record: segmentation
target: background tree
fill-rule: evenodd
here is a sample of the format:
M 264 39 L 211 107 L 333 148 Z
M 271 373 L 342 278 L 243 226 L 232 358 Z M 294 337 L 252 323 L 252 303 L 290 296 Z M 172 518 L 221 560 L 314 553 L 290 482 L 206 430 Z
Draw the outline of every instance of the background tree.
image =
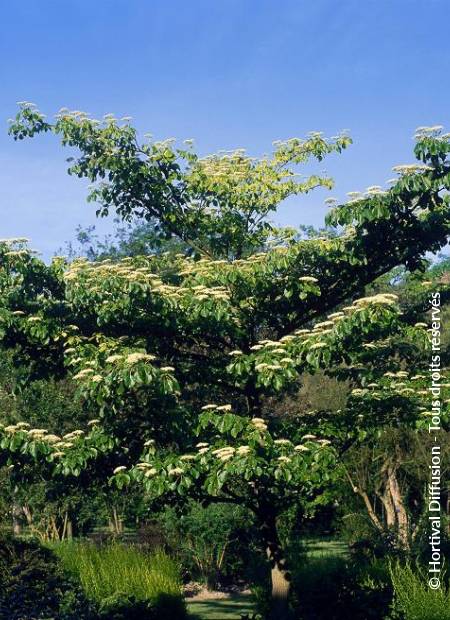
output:
M 96 233 L 95 226 L 84 227 L 78 226 L 76 232 L 76 240 L 68 242 L 57 252 L 64 254 L 71 260 L 83 256 L 87 257 L 90 261 L 95 261 L 107 259 L 117 259 L 141 255 L 158 254 L 165 252 L 179 253 L 188 251 L 190 247 L 173 237 L 165 239 L 158 234 L 157 225 L 154 221 L 135 221 L 122 223 L 116 217 L 114 232 L 101 237 Z

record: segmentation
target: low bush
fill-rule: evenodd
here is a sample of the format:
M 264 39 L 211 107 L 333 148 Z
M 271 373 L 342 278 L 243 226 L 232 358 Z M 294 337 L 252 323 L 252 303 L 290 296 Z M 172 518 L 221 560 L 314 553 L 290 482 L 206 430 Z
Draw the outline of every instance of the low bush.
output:
M 95 616 L 93 607 L 88 601 L 78 583 L 63 571 L 55 555 L 48 549 L 42 547 L 37 541 L 17 539 L 11 537 L 7 537 L 0 540 L 0 620 L 47 620 L 52 617 L 61 620 L 93 620 Z
M 238 506 L 217 503 L 205 507 L 193 501 L 180 516 L 172 507 L 162 512 L 159 518 L 166 540 L 173 554 L 179 559 L 186 577 L 203 583 L 212 591 L 220 584 L 232 583 L 245 578 L 250 560 L 252 535 L 252 523 L 247 511 Z
M 385 562 L 374 561 L 359 565 L 344 557 L 319 556 L 315 557 L 305 557 L 303 562 L 292 567 L 292 604 L 296 612 L 296 617 L 306 620 L 346 620 L 350 617 L 354 620 L 383 620 L 389 613 L 393 595 L 388 568 Z
M 168 619 L 181 620 L 186 617 L 186 611 L 184 603 L 180 596 L 161 595 L 151 601 L 147 601 L 139 600 L 134 597 L 120 593 L 103 600 L 99 606 L 98 620 L 164 620 Z
M 390 570 L 394 591 L 393 617 L 400 617 L 406 620 L 450 620 L 450 592 L 448 578 L 444 575 L 441 581 L 441 587 L 435 591 L 429 588 L 424 571 L 419 568 L 413 569 L 409 564 L 403 565 L 397 563 L 392 565 Z

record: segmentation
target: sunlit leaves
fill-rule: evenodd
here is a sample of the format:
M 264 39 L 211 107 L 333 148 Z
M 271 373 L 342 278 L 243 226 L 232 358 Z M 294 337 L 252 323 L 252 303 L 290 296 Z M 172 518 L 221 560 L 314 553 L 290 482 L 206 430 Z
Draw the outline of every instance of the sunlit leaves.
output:
M 299 372 L 313 372 L 320 368 L 325 368 L 351 362 L 352 358 L 357 357 L 362 344 L 381 337 L 391 335 L 399 328 L 398 313 L 394 295 L 387 294 L 364 298 L 357 300 L 343 311 L 331 314 L 327 320 L 315 324 L 313 328 L 296 330 L 293 334 L 284 336 L 279 340 L 263 340 L 252 346 L 248 356 L 239 351 L 232 351 L 230 355 L 232 359 L 227 369 L 238 379 L 245 382 L 249 374 L 255 376 L 257 385 L 277 391 L 281 391 L 297 380 Z
M 100 455 L 115 449 L 111 474 L 119 487 L 138 482 L 151 496 L 190 495 L 202 501 L 218 498 L 255 504 L 298 501 L 301 497 L 320 492 L 333 471 L 334 455 L 327 442 L 333 431 L 340 441 L 365 437 L 389 423 L 423 424 L 423 385 L 413 379 L 424 345 L 424 331 L 400 314 L 395 295 L 379 294 L 361 298 L 364 288 L 399 264 L 411 269 L 422 267 L 425 254 L 445 246 L 450 228 L 448 138 L 438 130 L 420 132 L 415 154 L 424 164 L 396 167 L 397 178 L 390 189 L 373 186 L 332 210 L 327 221 L 334 229 L 304 240 L 295 231 L 275 229 L 267 219 L 285 198 L 332 184 L 327 175 L 298 176 L 297 166 L 346 148 L 351 140 L 345 135 L 328 140 L 319 133 L 274 144 L 272 154 L 255 159 L 240 149 L 201 158 L 189 147 L 177 148 L 173 140 L 140 142 L 133 126 L 108 115 L 99 123 L 80 112 L 60 111 L 54 123 L 47 123 L 36 109 L 24 103 L 10 131 L 18 140 L 47 130 L 59 135 L 64 145 L 78 148 L 78 155 L 70 162 L 69 173 L 94 182 L 88 197 L 97 203 L 100 216 L 114 209 L 122 218 L 152 218 L 159 234 L 181 238 L 185 252 L 90 262 L 56 259 L 48 266 L 32 254 L 24 241 L 0 242 L 0 338 L 3 346 L 14 350 L 19 365 L 66 377 L 78 384 L 84 407 L 100 418 L 99 431 L 49 442 L 46 432 L 35 435 L 24 429 L 1 430 L 2 450 L 53 467 L 64 475 L 78 474 Z M 325 370 L 352 383 L 347 409 L 321 423 L 326 439 L 306 437 L 294 446 L 267 413 L 267 402 L 297 388 L 301 374 Z M 386 373 L 401 373 L 411 360 L 407 381 L 393 381 Z
M 218 433 L 218 439 L 212 443 L 201 441 L 187 454 L 172 454 L 165 456 L 153 450 L 142 455 L 140 462 L 129 470 L 122 469 L 114 473 L 113 480 L 120 487 L 132 480 L 144 486 L 146 492 L 155 497 L 168 493 L 187 494 L 204 501 L 216 500 L 241 502 L 254 510 L 265 502 L 287 506 L 306 497 L 330 476 L 334 461 L 334 452 L 328 440 L 306 434 L 302 443 L 295 445 L 288 439 L 273 437 L 263 419 L 255 418 L 250 419 L 232 413 L 230 405 L 206 405 L 200 419 L 199 436 L 211 425 Z
M 60 110 L 53 124 L 49 124 L 35 107 L 25 102 L 20 105 L 20 109 L 9 130 L 16 140 L 34 136 L 38 133 L 51 131 L 60 137 L 63 145 L 78 147 L 80 157 L 70 161 L 69 174 L 87 178 L 93 183 L 88 199 L 100 204 L 97 213 L 105 216 L 112 208 L 124 219 L 130 219 L 134 216 L 157 218 L 162 234 L 173 234 L 190 243 L 196 252 L 205 253 L 211 257 L 238 258 L 256 251 L 272 236 L 274 230 L 266 218 L 286 197 L 307 192 L 319 186 L 332 187 L 332 179 L 319 174 L 299 178 L 295 167 L 312 159 L 320 161 L 328 154 L 343 151 L 352 141 L 345 133 L 328 140 L 318 132 L 313 132 L 305 139 L 294 138 L 275 144 L 273 155 L 254 160 L 241 149 L 201 158 L 190 148 L 177 148 L 172 139 L 157 142 L 150 139 L 139 143 L 136 130 L 127 121 L 123 122 L 107 114 L 100 123 L 79 111 Z
M 42 471 L 47 469 L 48 473 L 54 475 L 61 474 L 67 476 L 79 476 L 82 470 L 86 469 L 91 461 L 95 460 L 100 454 L 105 454 L 111 451 L 116 444 L 115 440 L 103 431 L 97 423 L 86 433 L 80 429 L 62 436 L 48 433 L 45 429 L 31 429 L 27 423 L 17 423 L 19 424 L 6 426 L 0 425 L 0 447 L 2 451 L 2 456 L 7 458 L 5 464 L 19 471 L 26 465 L 38 463 Z

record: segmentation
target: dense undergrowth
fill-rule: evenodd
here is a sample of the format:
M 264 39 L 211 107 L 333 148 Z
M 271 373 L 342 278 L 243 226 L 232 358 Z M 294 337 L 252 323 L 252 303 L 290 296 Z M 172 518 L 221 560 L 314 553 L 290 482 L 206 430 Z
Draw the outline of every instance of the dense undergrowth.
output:
M 91 543 L 77 542 L 55 544 L 50 548 L 41 546 L 34 541 L 6 538 L 0 544 L 0 620 L 162 620 L 166 618 L 180 620 L 187 615 L 181 592 L 181 585 L 178 568 L 174 561 L 161 551 L 149 554 L 118 544 L 97 547 Z

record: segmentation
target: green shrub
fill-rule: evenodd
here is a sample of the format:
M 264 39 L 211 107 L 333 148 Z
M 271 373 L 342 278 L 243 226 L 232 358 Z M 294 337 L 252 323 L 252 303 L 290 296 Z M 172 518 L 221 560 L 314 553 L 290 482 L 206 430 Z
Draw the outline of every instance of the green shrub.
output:
M 383 620 L 389 612 L 392 599 L 392 588 L 387 567 L 384 562 L 376 561 L 359 565 L 344 557 L 325 556 L 304 557 L 302 563 L 292 567 L 292 603 L 298 617 L 304 620 L 358 620 Z
M 36 620 L 54 618 L 61 620 L 90 620 L 95 617 L 92 606 L 88 602 L 81 589 L 74 579 L 67 576 L 61 568 L 56 557 L 50 550 L 31 540 L 27 541 L 10 537 L 5 537 L 0 542 L 0 618 L 6 620 Z
M 166 509 L 159 517 L 167 541 L 173 553 L 178 557 L 186 575 L 192 579 L 202 581 L 211 591 L 220 584 L 229 580 L 234 582 L 243 577 L 248 561 L 252 522 L 246 510 L 238 506 L 217 503 L 204 507 L 197 503 L 192 502 L 186 512 L 180 516 L 173 508 Z
M 266 575 L 266 579 L 261 581 L 262 583 L 253 585 L 250 587 L 251 591 L 257 613 L 264 618 L 268 616 L 270 611 L 271 598 L 270 587 L 270 580 L 268 579 L 268 575 Z
M 99 609 L 99 619 L 104 620 L 154 620 L 155 617 L 150 604 L 145 601 L 141 601 L 137 600 L 133 597 L 124 596 L 123 593 L 110 597 L 101 602 Z
M 346 514 L 339 524 L 339 534 L 350 546 L 361 541 L 372 540 L 376 533 L 375 529 L 368 517 L 363 513 L 353 512 L 349 514 Z
M 426 576 L 421 569 L 413 570 L 409 564 L 401 566 L 400 562 L 392 565 L 390 570 L 394 591 L 394 612 L 399 614 L 407 620 L 450 620 L 450 590 L 448 584 L 448 580 L 444 578 L 442 581 L 447 581 L 437 590 L 431 590 L 428 585 Z
M 131 620 L 135 617 L 144 620 L 171 618 L 175 620 L 185 617 L 186 612 L 181 593 L 181 582 L 178 565 L 161 550 L 151 554 L 145 553 L 134 547 L 116 543 L 98 547 L 91 543 L 83 542 L 65 542 L 54 545 L 54 550 L 61 559 L 66 569 L 78 578 L 88 598 L 96 602 L 100 607 L 100 617 L 105 618 Z
M 186 611 L 184 603 L 180 596 L 176 597 L 169 595 L 161 595 L 151 602 L 139 600 L 132 596 L 125 596 L 121 593 L 110 597 L 102 601 L 99 607 L 99 620 L 163 620 L 167 619 L 182 620 L 186 617 Z

